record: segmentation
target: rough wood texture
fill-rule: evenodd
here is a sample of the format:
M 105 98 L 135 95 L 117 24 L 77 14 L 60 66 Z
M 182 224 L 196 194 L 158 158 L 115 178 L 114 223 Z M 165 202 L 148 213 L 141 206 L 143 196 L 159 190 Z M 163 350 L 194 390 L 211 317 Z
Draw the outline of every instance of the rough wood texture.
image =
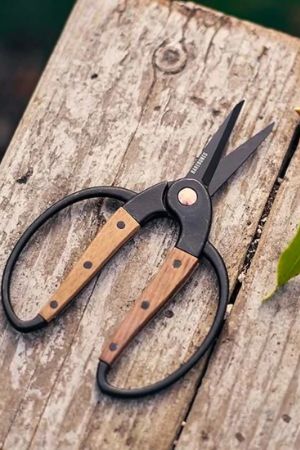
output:
M 202 387 L 198 394 L 176 449 L 200 450 L 221 448 L 234 449 L 295 450 L 300 448 L 300 391 L 299 378 L 300 318 L 299 313 L 300 281 L 299 277 L 288 284 L 268 304 L 262 304 L 262 299 L 267 292 L 271 290 L 275 275 L 278 258 L 282 250 L 293 237 L 300 222 L 300 145 L 277 196 L 260 241 L 257 253 L 223 332 L 216 353 L 212 359 Z
M 112 364 L 132 339 L 146 324 L 165 304 L 172 295 L 181 288 L 198 264 L 199 260 L 194 256 L 187 253 L 177 248 L 173 248 L 168 254 L 166 259 L 153 278 L 146 287 L 135 302 L 132 308 L 126 315 L 109 341 L 105 346 L 100 356 L 100 360 L 107 362 L 108 364 Z
M 123 208 L 119 208 L 100 230 L 84 252 L 73 266 L 71 271 L 63 280 L 46 305 L 42 307 L 39 313 L 45 320 L 50 321 L 59 314 L 62 309 L 66 307 L 70 302 L 86 285 L 99 271 L 107 262 L 120 248 L 126 242 L 139 230 L 140 226 L 138 222 L 128 213 Z M 123 228 L 118 226 L 119 221 L 123 223 Z
M 242 98 L 246 98 L 246 105 L 232 141 L 233 147 L 272 121 L 276 120 L 277 130 L 214 200 L 214 220 L 210 238 L 224 256 L 233 288 L 264 206 L 285 154 L 287 144 L 296 120 L 290 109 L 299 94 L 299 43 L 296 39 L 189 4 L 154 0 L 101 0 L 79 0 L 2 163 L 0 172 L 1 238 L 1 269 L 18 236 L 44 208 L 66 194 L 87 186 L 115 184 L 139 190 L 165 179 L 174 179 L 185 174 L 213 131 L 219 126 L 229 109 Z M 99 348 L 160 264 L 176 238 L 176 229 L 167 219 L 148 226 L 115 257 L 81 294 L 64 315 L 44 331 L 23 337 L 11 328 L 1 311 L 0 424 L 0 445 L 5 449 L 139 449 L 168 449 L 175 439 L 196 391 L 201 374 L 201 364 L 173 388 L 153 398 L 132 402 L 113 400 L 100 395 L 95 382 Z M 174 369 L 192 353 L 210 326 L 216 303 L 211 273 L 201 265 L 189 283 L 132 343 L 115 365 L 112 382 L 121 386 L 141 386 L 158 380 Z M 33 316 L 51 294 L 112 211 L 111 203 L 87 202 L 61 214 L 43 229 L 24 254 L 14 277 L 13 297 L 17 312 L 24 317 Z

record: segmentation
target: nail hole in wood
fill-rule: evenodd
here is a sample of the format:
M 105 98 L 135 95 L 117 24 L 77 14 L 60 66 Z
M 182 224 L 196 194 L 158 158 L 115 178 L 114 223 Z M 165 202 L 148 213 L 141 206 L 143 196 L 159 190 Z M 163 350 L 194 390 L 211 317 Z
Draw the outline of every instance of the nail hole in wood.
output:
M 120 229 L 124 229 L 125 227 L 125 223 L 122 221 L 118 221 L 117 223 L 117 227 Z
M 91 261 L 85 261 L 83 265 L 84 268 L 86 269 L 90 269 L 92 266 L 93 265 Z

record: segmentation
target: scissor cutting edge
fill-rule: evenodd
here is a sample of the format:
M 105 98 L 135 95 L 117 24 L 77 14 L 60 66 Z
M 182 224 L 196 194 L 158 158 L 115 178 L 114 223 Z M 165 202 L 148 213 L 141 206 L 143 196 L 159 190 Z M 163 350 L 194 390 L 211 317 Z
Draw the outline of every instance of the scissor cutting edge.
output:
M 20 238 L 7 261 L 2 280 L 2 303 L 8 319 L 15 328 L 23 332 L 29 332 L 43 327 L 59 314 L 118 250 L 123 245 L 147 222 L 155 217 L 165 215 L 173 217 L 180 225 L 180 232 L 176 246 L 172 249 L 158 272 L 141 294 L 116 331 L 103 348 L 98 366 L 97 378 L 100 389 L 105 393 L 121 397 L 133 398 L 154 393 L 172 384 L 187 372 L 203 355 L 215 340 L 222 325 L 228 298 L 228 280 L 227 273 L 222 257 L 208 240 L 212 215 L 211 197 L 246 160 L 272 131 L 273 123 L 258 133 L 228 155 L 222 158 L 226 146 L 244 102 L 239 102 L 231 112 L 216 133 L 212 137 L 186 177 L 170 182 L 162 182 L 139 193 L 116 187 L 99 187 L 86 189 L 70 195 L 49 208 L 37 219 L 30 226 Z M 178 369 L 163 380 L 146 387 L 134 389 L 120 389 L 110 385 L 107 379 L 108 370 L 130 341 L 190 276 L 202 258 L 208 259 L 216 272 L 219 288 L 219 299 L 216 315 L 210 331 L 194 354 Z M 10 285 L 12 273 L 19 256 L 26 244 L 42 225 L 59 211 L 81 200 L 97 197 L 113 197 L 124 202 L 124 206 L 117 210 L 102 228 L 62 283 L 33 320 L 24 321 L 17 317 L 12 307 L 10 297 Z
M 248 159 L 271 132 L 275 123 L 269 125 L 237 148 L 228 155 L 222 158 L 222 156 L 240 113 L 244 104 L 244 100 L 237 104 L 214 135 L 212 137 L 186 176 L 188 178 L 195 178 L 204 184 L 207 188 L 211 197 L 230 177 L 231 177 L 244 162 Z
M 227 117 L 216 133 L 212 137 L 191 169 L 186 176 L 188 178 L 194 178 L 203 183 L 207 188 L 211 180 L 219 163 L 225 148 L 227 144 L 241 110 L 244 103 L 244 101 L 242 101 L 236 105 Z

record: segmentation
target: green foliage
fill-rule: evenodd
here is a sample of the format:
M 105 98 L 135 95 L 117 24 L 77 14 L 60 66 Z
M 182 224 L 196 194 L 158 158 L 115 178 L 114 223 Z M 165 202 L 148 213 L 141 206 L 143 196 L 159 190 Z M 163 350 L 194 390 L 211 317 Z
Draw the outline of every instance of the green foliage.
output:
M 3 42 L 7 45 L 14 44 L 27 44 L 32 47 L 32 44 L 44 49 L 47 52 L 51 51 L 54 44 L 75 1 L 73 0 L 1 0 L 0 13 L 0 43 Z M 195 0 L 196 2 L 232 15 L 284 31 L 296 35 L 300 35 L 300 0 L 245 0 L 241 1 L 233 0 Z M 99 8 L 101 8 L 101 0 L 99 0 Z
M 293 240 L 289 243 L 288 247 L 284 250 L 279 259 L 277 269 L 277 283 L 275 288 L 270 294 L 265 297 L 264 301 L 269 300 L 279 288 L 286 284 L 290 279 L 300 274 L 300 225 Z
M 0 13 L 0 41 L 8 45 L 21 45 L 36 46 L 43 49 L 50 52 L 60 32 L 75 1 L 73 0 L 1 0 Z
M 211 8 L 219 10 L 231 15 L 241 18 L 289 33 L 298 36 L 300 35 L 300 0 L 245 0 L 241 1 L 233 0 L 196 0 L 197 3 L 202 4 Z
M 292 278 L 300 274 L 300 227 L 299 227 L 296 235 L 284 252 L 282 254 L 279 260 L 278 267 L 278 277 L 277 281 L 279 287 L 283 285 Z

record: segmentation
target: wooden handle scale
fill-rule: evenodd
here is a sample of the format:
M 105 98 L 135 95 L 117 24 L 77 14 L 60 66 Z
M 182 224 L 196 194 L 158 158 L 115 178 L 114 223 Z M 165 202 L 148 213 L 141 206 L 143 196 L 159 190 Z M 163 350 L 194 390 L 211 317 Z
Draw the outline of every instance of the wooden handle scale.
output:
M 130 341 L 139 331 L 156 313 L 167 301 L 183 284 L 191 274 L 198 264 L 199 260 L 194 256 L 175 247 L 171 250 L 159 271 L 142 293 L 135 303 L 133 307 L 125 317 L 115 334 L 105 346 L 99 359 L 111 365 Z
M 51 321 L 86 285 L 125 242 L 131 238 L 137 231 L 140 227 L 139 223 L 123 208 L 119 208 L 101 229 L 89 246 L 53 295 L 46 305 L 43 306 L 39 313 L 47 322 Z

